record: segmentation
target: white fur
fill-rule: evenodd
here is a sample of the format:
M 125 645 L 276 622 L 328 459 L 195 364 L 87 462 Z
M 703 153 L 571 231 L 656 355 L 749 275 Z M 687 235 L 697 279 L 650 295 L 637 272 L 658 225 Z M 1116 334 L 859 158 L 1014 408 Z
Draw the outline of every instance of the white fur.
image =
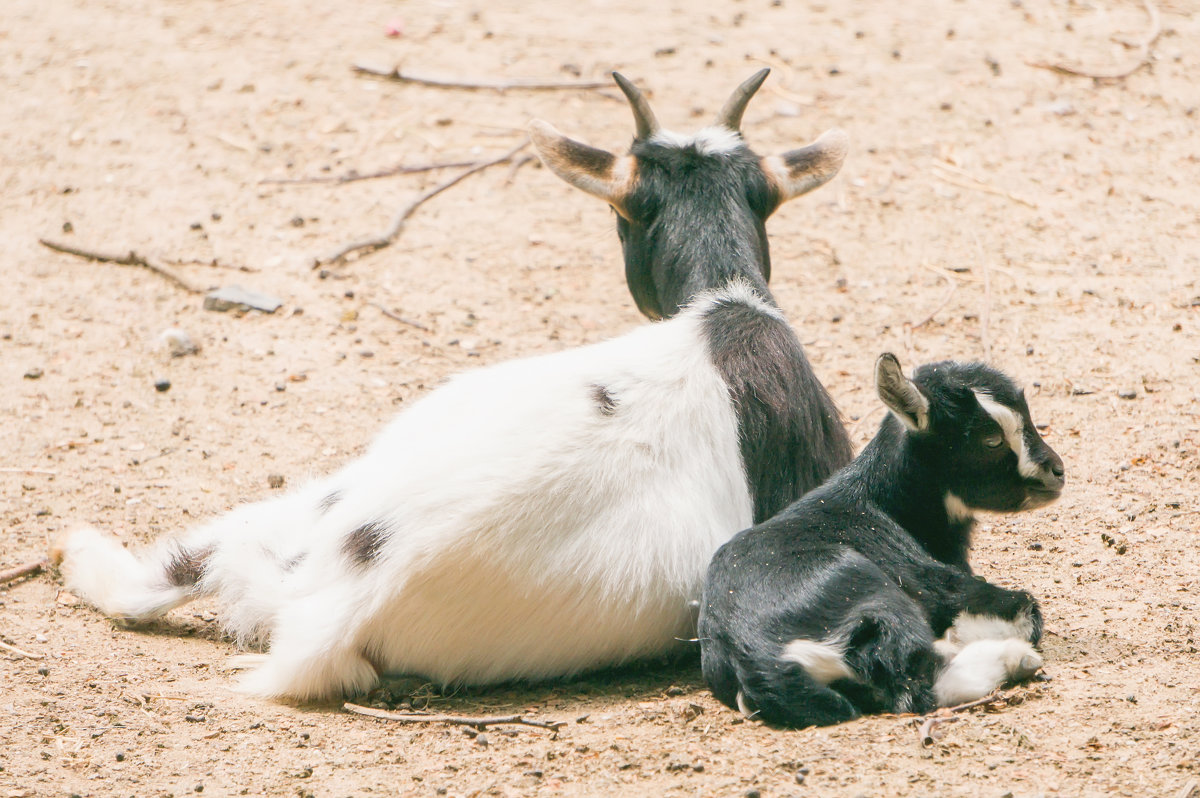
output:
M 959 649 L 981 640 L 999 640 L 1013 638 L 1028 640 L 1033 635 L 1034 623 L 1032 615 L 1028 612 L 1015 619 L 1006 619 L 991 615 L 980 615 L 962 611 L 956 618 L 954 623 L 946 632 L 943 639 L 949 645 Z
M 724 126 L 712 126 L 701 129 L 692 135 L 681 134 L 665 129 L 659 130 L 651 139 L 652 143 L 683 149 L 694 146 L 701 155 L 718 155 L 732 153 L 745 146 L 743 139 L 739 133 Z
M 823 686 L 840 679 L 856 679 L 855 675 L 844 660 L 845 646 L 835 641 L 821 642 L 803 639 L 797 639 L 786 644 L 780 656 L 781 659 L 800 664 L 813 679 Z
M 1026 640 L 1011 638 L 1003 640 L 985 639 L 967 644 L 949 663 L 940 674 L 934 686 L 935 695 L 940 706 L 952 706 L 982 698 L 1007 682 L 1025 679 L 1033 675 L 1042 665 L 1042 658 Z
M 944 505 L 947 515 L 951 521 L 956 522 L 970 521 L 974 518 L 972 510 L 955 494 L 948 492 L 944 498 Z
M 417 673 L 444 683 L 477 683 L 554 676 L 660 652 L 691 636 L 688 602 L 699 595 L 705 570 L 716 548 L 752 521 L 752 505 L 741 463 L 736 416 L 701 335 L 701 314 L 720 292 L 673 318 L 596 345 L 494 366 L 460 375 L 394 419 L 364 455 L 334 475 L 280 498 L 245 506 L 135 558 L 112 539 L 81 529 L 64 546 L 66 586 L 107 613 L 135 619 L 157 615 L 199 593 L 214 593 L 226 606 L 226 625 L 240 640 L 269 639 L 269 656 L 242 681 L 247 691 L 266 696 L 316 698 L 366 690 L 382 671 Z M 180 545 L 190 551 L 211 550 L 204 579 L 192 590 L 164 586 L 163 562 Z M 371 521 L 393 531 L 372 563 L 354 563 L 343 549 L 348 532 Z M 616 404 L 606 416 L 597 405 L 594 386 L 603 386 Z M 341 499 L 322 511 L 321 500 L 336 490 Z
M 1009 446 L 1018 455 L 1018 471 L 1024 478 L 1037 479 L 1042 476 L 1041 468 L 1031 459 L 1024 436 L 1025 421 L 1012 409 L 996 401 L 988 395 L 976 392 L 976 397 L 980 405 L 999 425 Z

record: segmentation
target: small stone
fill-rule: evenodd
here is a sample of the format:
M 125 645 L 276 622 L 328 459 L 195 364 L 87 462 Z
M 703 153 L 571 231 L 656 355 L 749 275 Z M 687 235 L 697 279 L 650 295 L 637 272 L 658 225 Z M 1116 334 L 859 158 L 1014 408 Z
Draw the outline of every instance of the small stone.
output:
M 194 792 L 198 793 L 202 793 L 204 790 L 204 785 L 201 783 L 197 783 L 193 788 Z
M 38 668 L 37 671 L 38 674 L 44 677 L 49 675 L 50 671 L 48 667 L 43 665 Z
M 684 690 L 680 687 L 676 685 L 671 685 L 666 690 L 666 695 L 671 696 L 678 696 L 683 694 Z
M 40 379 L 44 373 L 40 367 L 35 367 L 26 371 L 23 375 L 25 379 L 34 380 Z
M 67 234 L 73 233 L 73 224 L 69 221 L 65 221 L 62 225 L 62 233 Z
M 185 721 L 192 723 L 201 723 L 206 721 L 206 716 L 200 715 L 187 714 L 185 717 Z
M 164 379 L 159 379 L 154 382 L 155 391 L 162 393 L 166 392 L 171 388 L 171 384 L 170 380 Z
M 278 489 L 283 487 L 285 483 L 285 477 L 280 474 L 270 474 L 267 479 L 269 487 L 273 489 Z
M 294 227 L 302 227 L 305 225 L 305 221 L 303 217 L 299 216 L 295 216 L 290 220 L 290 224 Z
M 1038 542 L 1031 542 L 1028 547 L 1030 550 L 1037 551 L 1041 551 L 1044 547 L 1042 543 Z
M 486 735 L 481 733 L 482 734 L 477 735 L 475 739 L 476 744 L 482 747 L 486 747 L 489 745 L 489 741 Z
M 125 759 L 125 754 L 122 752 L 118 752 L 115 756 L 116 762 L 123 762 Z
M 158 338 L 166 348 L 171 357 L 181 357 L 197 353 L 199 348 L 185 330 L 175 327 L 165 329 Z
M 253 309 L 268 313 L 273 313 L 282 305 L 282 301 L 272 296 L 247 290 L 237 285 L 231 285 L 214 290 L 205 296 L 203 307 L 207 310 L 219 312 L 225 312 L 231 310 L 246 310 Z
M 1137 391 L 1131 388 L 1125 388 L 1118 391 L 1118 397 L 1125 400 L 1131 400 L 1137 397 Z

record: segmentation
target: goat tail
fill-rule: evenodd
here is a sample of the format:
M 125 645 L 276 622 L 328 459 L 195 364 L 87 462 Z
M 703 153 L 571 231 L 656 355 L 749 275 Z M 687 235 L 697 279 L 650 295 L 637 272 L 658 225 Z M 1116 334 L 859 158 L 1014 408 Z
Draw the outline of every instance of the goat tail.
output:
M 312 529 L 323 511 L 310 488 L 289 495 L 243 506 L 178 536 L 168 536 L 141 550 L 126 549 L 116 538 L 89 526 L 66 533 L 51 549 L 50 558 L 60 566 L 66 588 L 110 617 L 140 623 L 160 616 L 171 609 L 202 595 L 215 595 L 223 606 L 223 622 L 226 629 L 240 644 L 264 639 L 282 602 L 288 573 L 305 559 Z
M 196 552 L 172 541 L 136 556 L 114 538 L 92 527 L 83 527 L 63 535 L 50 550 L 50 560 L 60 566 L 66 588 L 110 617 L 133 622 L 150 620 L 187 601 L 198 580 L 196 573 L 202 566 L 203 552 Z

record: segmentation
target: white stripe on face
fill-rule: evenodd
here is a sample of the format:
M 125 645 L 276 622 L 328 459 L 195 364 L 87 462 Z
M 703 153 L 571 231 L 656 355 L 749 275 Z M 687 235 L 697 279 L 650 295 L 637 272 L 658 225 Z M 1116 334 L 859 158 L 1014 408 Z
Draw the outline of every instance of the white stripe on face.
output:
M 976 392 L 975 395 L 980 405 L 999 425 L 1009 446 L 1018 457 L 1018 472 L 1025 478 L 1036 479 L 1041 477 L 1041 469 L 1030 457 L 1024 434 L 1024 420 L 1011 408 L 996 401 L 988 395 Z

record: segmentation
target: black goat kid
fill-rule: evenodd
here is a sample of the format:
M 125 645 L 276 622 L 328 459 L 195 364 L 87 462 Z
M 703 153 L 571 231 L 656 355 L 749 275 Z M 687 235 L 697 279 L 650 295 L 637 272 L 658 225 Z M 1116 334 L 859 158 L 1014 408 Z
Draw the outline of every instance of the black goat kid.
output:
M 773 725 L 795 727 L 831 724 L 874 712 L 920 712 L 981 697 L 1007 681 L 1028 678 L 1042 665 L 1032 646 L 1040 640 L 1042 621 L 1038 604 L 1027 592 L 1002 589 L 972 575 L 967 558 L 974 510 L 1012 512 L 1042 506 L 1056 500 L 1064 485 L 1063 461 L 1037 434 L 1022 393 L 1002 373 L 978 363 L 942 362 L 924 366 L 907 380 L 894 356 L 885 353 L 876 364 L 878 395 L 892 411 L 861 455 L 829 481 L 771 519 L 742 532 L 718 550 L 709 569 L 699 620 L 703 671 L 717 699 Z

